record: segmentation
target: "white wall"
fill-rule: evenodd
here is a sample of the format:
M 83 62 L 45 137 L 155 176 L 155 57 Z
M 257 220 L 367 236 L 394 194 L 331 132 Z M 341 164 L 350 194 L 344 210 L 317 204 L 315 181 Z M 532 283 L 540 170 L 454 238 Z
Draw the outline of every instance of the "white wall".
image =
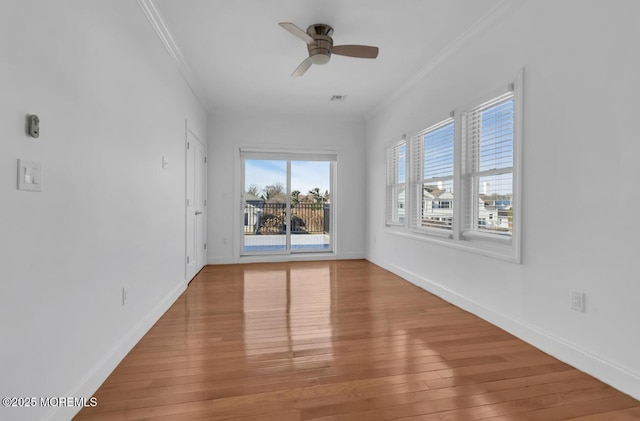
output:
M 640 178 L 640 146 L 635 115 L 640 108 L 640 56 L 638 52 L 640 3 L 635 1 L 573 1 L 525 1 L 510 9 L 495 27 L 478 31 L 415 84 L 367 121 L 367 255 L 369 259 L 521 336 L 537 346 L 637 397 L 640 397 L 640 334 L 640 286 L 636 262 L 640 230 L 635 213 L 640 207 L 637 183 Z M 410 134 L 447 116 L 450 109 L 467 104 L 514 79 L 523 66 L 525 70 L 524 95 L 523 202 L 522 264 L 518 265 L 393 234 L 384 228 L 385 145 L 403 133 Z M 587 312 L 579 313 L 569 309 L 569 293 L 573 289 L 587 293 Z
M 0 306 L 1 340 L 0 351 L 0 396 L 90 396 L 124 355 L 185 287 L 184 270 L 184 159 L 185 117 L 205 139 L 206 117 L 134 0 L 73 0 L 62 2 L 23 0 L 5 0 L 0 15 Z M 44 177 L 42 193 L 16 191 L 17 158 L 42 162 Z M 78 408 L 0 408 L 0 420 L 69 419 Z M 25 136 L 26 114 L 38 114 L 42 125 L 39 140 Z M 121 286 L 129 287 L 128 305 L 121 305 Z M 169 159 L 169 169 L 161 170 L 162 155 Z
M 242 261 L 324 258 L 363 258 L 365 253 L 364 238 L 365 215 L 364 168 L 364 123 L 360 120 L 346 121 L 298 116 L 211 115 L 209 121 L 209 167 L 208 191 L 209 203 L 208 224 L 209 228 L 208 249 L 208 263 L 230 263 Z M 336 230 L 335 255 L 322 254 L 314 256 L 307 254 L 283 257 L 239 257 L 240 231 L 242 227 L 242 215 L 239 205 L 241 198 L 239 154 L 239 147 L 272 148 L 301 151 L 306 150 L 330 150 L 338 152 L 336 216 Z

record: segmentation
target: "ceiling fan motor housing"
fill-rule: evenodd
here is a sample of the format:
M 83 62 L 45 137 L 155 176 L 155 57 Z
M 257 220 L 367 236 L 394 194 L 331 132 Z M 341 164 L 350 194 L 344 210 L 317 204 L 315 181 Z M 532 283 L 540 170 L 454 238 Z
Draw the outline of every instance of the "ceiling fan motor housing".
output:
M 308 27 L 307 32 L 314 40 L 315 42 L 307 45 L 311 62 L 316 65 L 325 64 L 329 62 L 331 56 L 333 45 L 333 41 L 331 35 L 333 34 L 333 30 L 329 25 L 323 24 L 315 24 Z

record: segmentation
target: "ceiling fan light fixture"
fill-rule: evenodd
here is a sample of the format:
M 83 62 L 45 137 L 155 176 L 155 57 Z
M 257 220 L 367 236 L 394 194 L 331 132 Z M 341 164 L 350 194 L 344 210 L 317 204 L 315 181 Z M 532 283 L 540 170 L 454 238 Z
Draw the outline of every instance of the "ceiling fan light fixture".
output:
M 317 65 L 322 65 L 328 63 L 330 59 L 330 55 L 328 54 L 327 54 L 326 54 L 321 53 L 310 56 L 311 63 Z

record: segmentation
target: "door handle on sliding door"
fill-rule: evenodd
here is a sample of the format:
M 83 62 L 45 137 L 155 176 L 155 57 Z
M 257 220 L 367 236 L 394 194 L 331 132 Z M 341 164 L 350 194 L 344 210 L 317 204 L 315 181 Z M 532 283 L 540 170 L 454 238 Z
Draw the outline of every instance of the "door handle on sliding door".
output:
M 195 211 L 195 215 L 199 215 L 203 213 L 204 212 L 199 211 Z

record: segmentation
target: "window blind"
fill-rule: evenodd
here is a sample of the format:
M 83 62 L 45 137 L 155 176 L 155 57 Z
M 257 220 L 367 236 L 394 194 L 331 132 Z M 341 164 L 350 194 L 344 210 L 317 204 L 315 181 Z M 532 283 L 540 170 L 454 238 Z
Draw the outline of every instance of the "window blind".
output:
M 265 160 L 275 160 L 308 161 L 328 161 L 333 162 L 337 161 L 337 154 L 332 152 L 323 151 L 319 152 L 308 151 L 302 151 L 298 152 L 294 151 L 284 151 L 264 150 L 248 148 L 240 148 L 240 156 L 242 159 Z
M 386 202 L 386 221 L 387 225 L 400 225 L 404 223 L 405 214 L 406 184 L 406 141 L 400 140 L 387 148 L 387 179 Z
M 471 110 L 466 115 L 466 135 L 469 167 L 467 185 L 470 196 L 465 224 L 469 230 L 500 236 L 511 236 L 513 232 L 512 226 L 513 208 L 513 170 L 514 148 L 514 96 L 511 91 Z
M 415 229 L 431 229 L 451 231 L 453 227 L 453 216 L 454 202 L 453 191 L 454 169 L 454 124 L 453 119 L 448 119 L 422 131 L 413 137 L 411 154 L 412 160 L 412 192 L 415 198 L 414 207 L 411 218 L 411 227 Z

